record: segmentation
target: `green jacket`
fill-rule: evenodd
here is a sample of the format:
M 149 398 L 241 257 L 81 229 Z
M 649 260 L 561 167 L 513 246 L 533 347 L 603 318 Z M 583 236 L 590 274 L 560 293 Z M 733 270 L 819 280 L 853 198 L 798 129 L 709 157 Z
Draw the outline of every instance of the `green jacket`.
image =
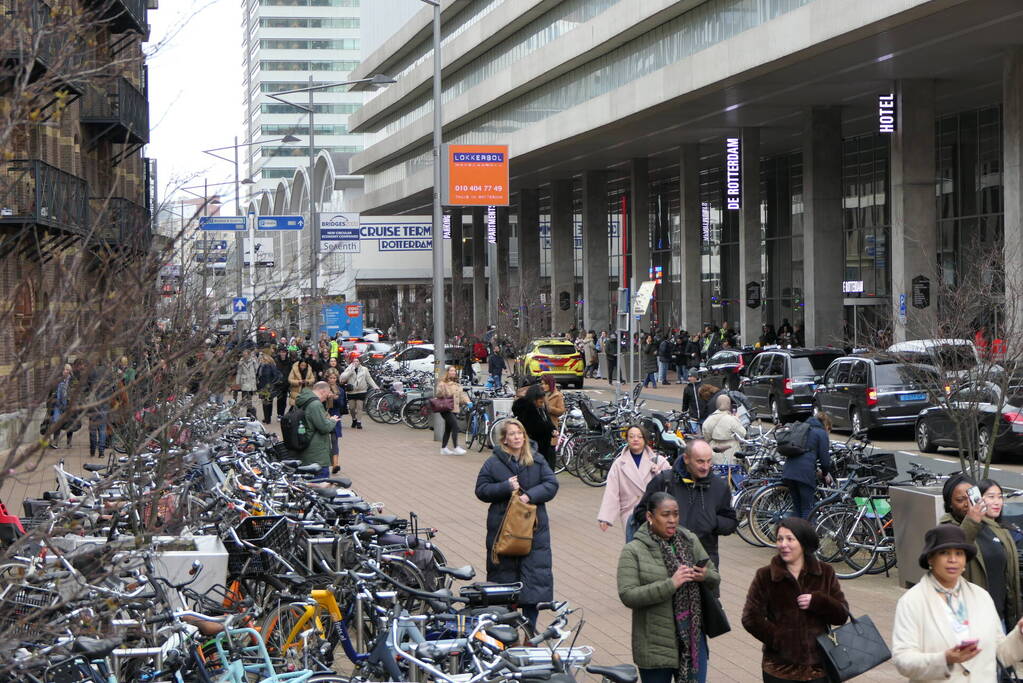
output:
M 634 663 L 641 668 L 677 668 L 679 661 L 672 598 L 676 589 L 669 576 L 658 546 L 650 532 L 648 523 L 644 523 L 636 532 L 633 541 L 625 545 L 620 555 L 617 571 L 617 586 L 621 601 L 632 610 L 632 650 Z M 710 557 L 695 535 L 687 529 L 679 529 L 692 545 L 695 563 Z M 708 588 L 714 589 L 720 582 L 720 576 L 713 562 L 708 561 L 705 582 Z
M 1013 623 L 1020 618 L 1020 571 L 1015 542 L 1010 532 L 995 521 L 985 516 L 980 524 L 966 517 L 958 523 L 950 513 L 946 513 L 938 522 L 942 524 L 959 524 L 968 542 L 975 544 L 981 528 L 981 524 L 988 524 L 1006 551 L 1006 582 L 1009 605 L 1005 616 L 1008 623 Z M 983 558 L 978 546 L 978 551 L 973 559 L 967 565 L 963 576 L 966 580 L 987 590 L 988 580 Z
M 321 401 L 311 389 L 305 387 L 296 398 L 296 406 L 305 410 L 305 422 L 310 438 L 308 447 L 297 454 L 304 465 L 315 464 L 326 467 L 331 465 L 331 445 L 330 434 L 334 431 L 335 422 L 327 417 L 326 409 Z

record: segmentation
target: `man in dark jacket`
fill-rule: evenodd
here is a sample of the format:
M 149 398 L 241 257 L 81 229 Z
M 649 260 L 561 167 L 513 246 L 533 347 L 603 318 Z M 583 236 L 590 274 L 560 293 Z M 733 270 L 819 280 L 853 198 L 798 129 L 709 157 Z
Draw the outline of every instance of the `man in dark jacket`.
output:
M 314 384 L 311 389 L 305 388 L 297 396 L 295 405 L 305 411 L 305 427 L 309 437 L 309 444 L 305 449 L 297 454 L 303 465 L 316 464 L 321 466 L 320 477 L 328 477 L 331 463 L 331 442 L 330 438 L 340 417 L 327 415 L 324 403 L 332 394 L 328 382 L 321 381 Z
M 617 379 L 617 367 L 619 350 L 621 342 L 619 333 L 611 330 L 604 346 L 604 350 L 607 357 L 608 373 L 608 384 L 612 386 Z
M 535 384 L 528 387 L 524 395 L 516 399 L 512 405 L 512 415 L 522 423 L 525 428 L 528 438 L 536 443 L 538 453 L 534 454 L 542 457 L 549 467 L 553 468 L 556 458 L 556 450 L 551 440 L 556 436 L 557 430 L 547 411 L 544 390 L 541 384 Z
M 815 501 L 815 493 L 817 485 L 818 464 L 828 482 L 832 476 L 832 465 L 830 455 L 830 441 L 828 433 L 823 424 L 816 416 L 811 416 L 805 421 L 811 428 L 806 441 L 806 450 L 802 455 L 786 457 L 782 472 L 782 480 L 788 488 L 791 495 L 796 516 L 808 518 Z
M 679 524 L 695 533 L 719 570 L 718 536 L 728 535 L 734 532 L 738 525 L 736 514 L 731 505 L 731 496 L 727 483 L 712 473 L 713 450 L 709 444 L 702 440 L 693 440 L 688 444 L 683 458 L 676 461 L 674 467 L 655 476 L 649 483 L 642 499 L 635 509 L 634 515 L 641 525 L 646 518 L 647 501 L 655 492 L 664 491 L 675 497 L 679 505 Z
M 276 399 L 276 405 L 278 420 L 284 415 L 286 411 L 287 401 L 290 389 L 288 379 L 293 363 L 286 345 L 280 344 L 277 350 L 277 355 L 275 359 L 275 363 L 280 374 L 281 380 L 274 386 L 274 395 Z
M 657 355 L 658 375 L 658 379 L 664 386 L 670 383 L 668 379 L 668 372 L 673 362 L 674 350 L 674 344 L 672 340 L 669 336 L 665 335 L 658 345 Z
M 500 352 L 496 343 L 487 357 L 488 371 L 491 378 L 491 382 L 495 389 L 499 387 L 503 384 L 503 374 L 507 366 L 505 359 Z

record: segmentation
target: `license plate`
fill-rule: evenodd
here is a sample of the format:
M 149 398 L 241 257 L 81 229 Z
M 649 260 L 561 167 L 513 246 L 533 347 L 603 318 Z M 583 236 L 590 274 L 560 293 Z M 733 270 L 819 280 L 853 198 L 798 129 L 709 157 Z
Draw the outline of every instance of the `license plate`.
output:
M 920 393 L 903 394 L 899 396 L 899 401 L 921 401 L 927 399 L 927 394 L 923 392 L 918 392 Z

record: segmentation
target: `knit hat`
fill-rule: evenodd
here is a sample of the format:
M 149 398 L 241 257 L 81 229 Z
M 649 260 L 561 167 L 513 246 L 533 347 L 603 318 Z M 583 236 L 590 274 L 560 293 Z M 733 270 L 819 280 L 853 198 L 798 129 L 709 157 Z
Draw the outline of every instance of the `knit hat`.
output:
M 968 562 L 976 556 L 977 550 L 975 545 L 967 541 L 964 531 L 956 524 L 943 524 L 929 530 L 925 534 L 924 547 L 919 557 L 919 566 L 924 569 L 929 569 L 928 559 L 930 555 L 941 550 L 958 548 L 965 551 Z

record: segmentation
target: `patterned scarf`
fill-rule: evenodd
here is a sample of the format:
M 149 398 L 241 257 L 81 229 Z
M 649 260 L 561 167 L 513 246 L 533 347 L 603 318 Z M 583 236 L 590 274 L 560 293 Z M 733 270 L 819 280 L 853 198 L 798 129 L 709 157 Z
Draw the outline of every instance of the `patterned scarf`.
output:
M 929 573 L 928 578 L 936 592 L 942 597 L 953 625 L 954 630 L 958 633 L 966 630 L 969 626 L 968 614 L 965 602 L 962 598 L 962 579 L 957 580 L 955 587 L 951 590 L 944 587 Z
M 675 679 L 678 683 L 697 680 L 699 664 L 699 649 L 702 630 L 702 607 L 700 591 L 695 582 L 688 581 L 673 593 L 672 606 L 675 619 L 677 643 L 680 655 L 678 668 Z M 669 577 L 683 564 L 694 565 L 694 558 L 690 544 L 680 530 L 676 529 L 675 535 L 669 540 L 652 533 L 660 549 Z

